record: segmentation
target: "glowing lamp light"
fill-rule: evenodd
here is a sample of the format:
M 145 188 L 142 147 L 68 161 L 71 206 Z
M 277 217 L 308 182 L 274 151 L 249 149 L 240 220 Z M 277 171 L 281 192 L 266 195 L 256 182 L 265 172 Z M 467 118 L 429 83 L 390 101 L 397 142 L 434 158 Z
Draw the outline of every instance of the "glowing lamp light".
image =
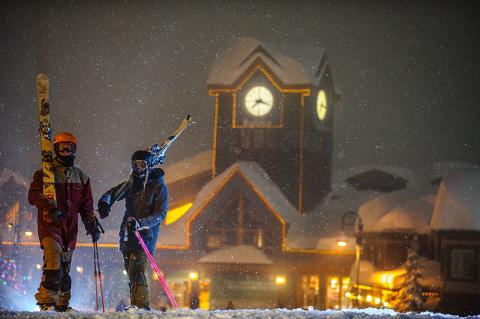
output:
M 347 246 L 348 242 L 348 240 L 346 236 L 344 231 L 343 230 L 340 234 L 340 236 L 337 240 L 337 246 L 342 247 L 343 247 Z
M 385 307 L 389 307 L 389 303 L 385 301 L 383 303 L 384 308 Z
M 283 276 L 277 276 L 275 280 L 276 284 L 281 285 L 285 284 L 286 282 L 286 278 Z
M 336 278 L 332 278 L 330 282 L 330 286 L 333 290 L 334 289 L 336 288 L 338 283 L 338 279 Z
M 39 271 L 41 269 L 41 265 L 40 264 L 36 264 L 36 267 Z
M 348 299 L 349 298 L 351 297 L 351 293 L 350 292 L 346 292 L 345 295 Z
M 79 266 L 76 267 L 77 272 L 82 273 L 83 273 L 83 267 Z
M 343 240 L 338 240 L 337 243 L 338 246 L 341 247 L 345 247 L 347 244 L 347 242 Z
M 376 297 L 374 301 L 376 303 L 374 304 L 378 304 L 377 305 L 381 303 L 381 299 L 378 297 Z
M 374 298 L 370 295 L 368 295 L 367 294 L 366 299 L 367 302 L 371 302 L 373 299 Z
M 198 280 L 199 276 L 198 272 L 194 271 L 193 271 L 189 273 L 189 279 L 192 280 Z
M 25 236 L 30 237 L 33 235 L 32 231 L 27 230 L 26 232 L 25 230 Z

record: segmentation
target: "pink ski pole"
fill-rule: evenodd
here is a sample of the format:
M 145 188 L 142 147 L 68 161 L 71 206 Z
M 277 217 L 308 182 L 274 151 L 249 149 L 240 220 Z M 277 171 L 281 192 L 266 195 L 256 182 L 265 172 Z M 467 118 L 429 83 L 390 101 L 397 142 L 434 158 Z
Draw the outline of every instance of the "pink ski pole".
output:
M 178 305 L 170 289 L 169 288 L 167 283 L 160 271 L 153 257 L 146 246 L 146 245 L 138 230 L 135 230 L 135 234 L 147 257 L 158 278 L 163 289 L 169 300 L 171 305 L 174 309 L 178 308 Z

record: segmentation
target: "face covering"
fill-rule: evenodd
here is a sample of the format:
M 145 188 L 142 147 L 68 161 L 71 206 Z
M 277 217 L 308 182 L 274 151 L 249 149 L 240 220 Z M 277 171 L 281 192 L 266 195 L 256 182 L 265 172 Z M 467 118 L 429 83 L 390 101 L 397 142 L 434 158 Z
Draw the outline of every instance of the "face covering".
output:
M 75 152 L 75 146 L 73 145 L 62 145 L 56 144 L 54 148 L 56 156 L 57 161 L 61 164 L 68 167 L 73 166 L 76 153 Z

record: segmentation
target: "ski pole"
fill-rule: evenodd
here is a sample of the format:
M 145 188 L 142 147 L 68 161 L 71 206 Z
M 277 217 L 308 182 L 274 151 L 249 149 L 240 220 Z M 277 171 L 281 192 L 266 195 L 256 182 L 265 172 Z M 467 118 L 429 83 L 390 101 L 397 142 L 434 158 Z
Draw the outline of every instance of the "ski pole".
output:
M 105 312 L 104 300 L 103 287 L 103 283 L 102 274 L 100 266 L 99 257 L 98 244 L 96 243 L 94 243 L 94 249 L 96 252 L 96 260 L 97 264 L 96 268 L 98 269 L 99 280 L 100 290 L 101 300 L 102 308 L 102 312 Z M 98 310 L 98 301 L 97 303 L 97 312 Z
M 95 243 L 93 243 L 93 251 L 94 259 L 93 257 L 94 263 L 94 274 L 95 292 L 95 311 L 98 311 L 98 290 L 97 273 L 97 269 L 96 256 Z
M 171 305 L 174 309 L 178 308 L 178 305 L 170 289 L 169 288 L 167 283 L 160 271 L 153 257 L 149 251 L 145 243 L 138 230 L 135 230 L 135 234 L 150 263 L 156 274 L 163 289 L 169 300 Z
M 102 312 L 105 312 L 104 302 L 103 287 L 102 276 L 99 259 L 98 244 L 97 242 L 93 242 L 94 262 L 94 274 L 95 288 L 96 296 L 95 301 L 96 299 L 96 305 L 95 310 L 97 311 L 99 310 L 98 301 L 98 284 L 100 287 L 100 291 L 102 307 Z M 96 226 L 101 233 L 105 232 L 103 228 L 96 218 L 95 219 Z M 98 275 L 98 280 L 97 278 Z

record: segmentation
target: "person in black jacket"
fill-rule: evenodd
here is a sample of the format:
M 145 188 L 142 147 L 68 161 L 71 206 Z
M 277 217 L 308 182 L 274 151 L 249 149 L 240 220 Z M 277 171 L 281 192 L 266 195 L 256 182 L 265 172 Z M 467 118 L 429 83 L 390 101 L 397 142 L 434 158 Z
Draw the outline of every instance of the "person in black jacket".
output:
M 168 206 L 168 191 L 164 181 L 164 171 L 159 168 L 149 169 L 149 163 L 152 155 L 147 151 L 142 150 L 134 152 L 131 158 L 133 182 L 117 200 L 125 199 L 125 213 L 120 228 L 120 250 L 123 256 L 125 266 L 129 279 L 131 306 L 149 310 L 149 293 L 147 280 L 145 276 L 145 267 L 147 258 L 133 231 L 138 230 L 150 252 L 153 256 L 160 226 L 166 217 Z M 100 197 L 98 204 L 98 209 L 101 219 L 106 218 L 109 214 L 114 194 L 122 187 L 123 183 L 112 188 Z

